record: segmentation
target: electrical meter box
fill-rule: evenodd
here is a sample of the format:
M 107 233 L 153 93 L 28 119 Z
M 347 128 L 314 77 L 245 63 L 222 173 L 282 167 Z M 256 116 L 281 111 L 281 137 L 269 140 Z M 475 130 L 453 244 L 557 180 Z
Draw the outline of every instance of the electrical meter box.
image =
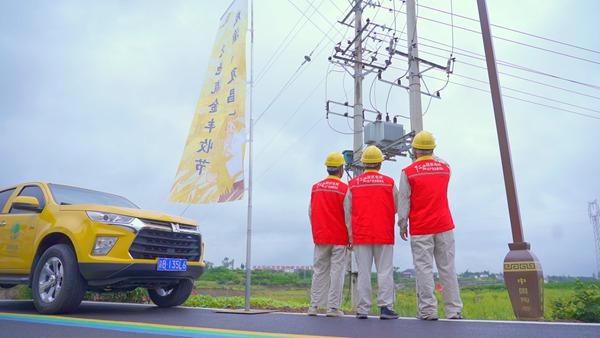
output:
M 404 143 L 398 141 L 404 136 L 404 130 L 403 125 L 382 121 L 376 121 L 366 125 L 364 128 L 364 143 L 368 145 L 374 145 L 393 154 L 396 153 L 398 154 L 406 150 Z

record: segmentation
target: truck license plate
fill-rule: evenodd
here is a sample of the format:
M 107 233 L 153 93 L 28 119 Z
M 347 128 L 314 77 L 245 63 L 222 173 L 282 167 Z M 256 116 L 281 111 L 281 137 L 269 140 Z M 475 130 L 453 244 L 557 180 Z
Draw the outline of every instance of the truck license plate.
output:
M 158 258 L 157 266 L 157 270 L 160 271 L 186 271 L 187 269 L 187 260 L 185 259 L 167 258 Z

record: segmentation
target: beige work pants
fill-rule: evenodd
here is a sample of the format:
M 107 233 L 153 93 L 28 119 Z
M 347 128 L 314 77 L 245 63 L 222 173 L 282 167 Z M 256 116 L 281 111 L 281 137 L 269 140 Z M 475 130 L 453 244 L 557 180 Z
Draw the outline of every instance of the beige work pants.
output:
M 373 262 L 375 263 L 378 287 L 377 302 L 378 307 L 385 306 L 393 310 L 395 295 L 393 276 L 393 245 L 362 244 L 364 245 L 354 245 L 354 249 L 358 268 L 358 280 L 357 282 L 358 292 L 357 313 L 368 314 L 372 305 L 373 299 L 371 281 L 371 274 Z
M 311 288 L 311 306 L 325 306 L 332 308 L 340 309 L 343 295 L 343 288 L 346 269 L 347 255 L 347 247 L 342 245 L 315 245 L 314 251 L 313 270 L 313 274 Z
M 440 283 L 442 287 L 442 300 L 444 304 L 444 311 L 447 318 L 462 312 L 463 305 L 460 297 L 460 293 L 455 268 L 455 242 L 453 230 L 431 235 L 423 235 L 411 236 L 411 246 L 413 257 L 414 266 L 416 271 L 416 280 L 418 311 L 418 316 L 422 316 L 437 315 L 438 304 L 434 292 L 435 286 L 433 272 L 433 262 L 434 258 L 437 267 Z

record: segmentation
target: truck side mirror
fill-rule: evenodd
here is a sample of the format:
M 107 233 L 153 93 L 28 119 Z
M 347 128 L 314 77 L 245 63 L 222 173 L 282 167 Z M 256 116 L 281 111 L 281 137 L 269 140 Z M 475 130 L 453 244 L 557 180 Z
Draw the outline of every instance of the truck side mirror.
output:
M 19 196 L 17 197 L 16 197 L 12 204 L 12 208 L 19 210 L 24 210 L 37 212 L 41 212 L 42 210 L 40 206 L 39 200 L 35 197 L 29 196 Z

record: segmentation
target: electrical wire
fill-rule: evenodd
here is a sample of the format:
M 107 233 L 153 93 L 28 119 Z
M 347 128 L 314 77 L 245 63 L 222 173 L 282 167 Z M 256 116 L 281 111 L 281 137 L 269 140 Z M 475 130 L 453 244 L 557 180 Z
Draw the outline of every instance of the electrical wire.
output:
M 268 147 L 277 137 L 282 131 L 289 123 L 292 119 L 300 110 L 308 100 L 316 91 L 318 89 L 319 89 L 321 84 L 325 81 L 326 77 L 323 77 L 320 82 L 315 85 L 313 89 L 300 104 L 297 108 L 288 118 L 285 122 L 278 130 L 272 138 L 267 143 L 263 149 L 257 154 L 257 159 L 258 157 L 259 159 L 262 154 Z
M 539 75 L 545 76 L 556 79 L 591 88 L 596 89 L 600 89 L 600 86 L 595 85 L 563 77 L 556 75 L 543 72 L 526 67 L 521 66 L 501 60 L 497 60 L 497 64 L 507 67 L 525 71 L 531 73 Z M 459 55 L 485 62 L 485 56 L 472 52 L 467 52 L 470 54 L 464 54 L 458 53 L 455 55 Z M 420 53 L 436 56 L 444 59 L 444 56 L 434 54 L 426 51 L 420 50 Z M 432 47 L 430 48 L 446 51 L 448 51 L 434 46 L 420 43 L 421 46 Z M 485 69 L 485 67 L 481 66 L 476 66 L 480 68 Z M 421 40 L 427 40 L 427 39 L 420 37 Z M 461 62 L 463 64 L 467 64 L 469 63 Z
M 571 58 L 591 63 L 600 65 L 600 62 L 564 53 L 540 47 L 535 46 L 510 39 L 497 35 L 493 35 L 493 39 L 501 40 L 544 51 L 562 56 Z M 501 26 L 497 26 L 497 27 L 506 29 L 517 33 L 521 33 L 525 35 L 558 43 L 564 45 L 594 53 L 600 53 L 600 52 L 593 50 L 577 46 L 571 44 L 563 43 L 551 39 L 547 39 L 531 34 L 521 32 L 517 30 L 511 29 L 506 28 Z M 451 24 L 437 20 L 429 18 L 425 16 L 418 16 L 418 18 L 431 22 L 447 26 L 451 26 Z M 452 26 L 458 29 L 473 33 L 478 35 L 481 34 L 480 31 L 464 27 L 458 26 L 452 24 Z M 459 16 L 472 21 L 478 22 L 479 21 L 471 18 L 465 17 Z M 418 5 L 418 7 L 429 8 L 422 5 Z M 400 10 L 398 11 L 402 14 L 407 14 Z M 458 17 L 458 15 L 453 15 Z
M 545 48 L 534 46 L 533 45 L 510 39 L 500 36 L 494 35 L 493 38 L 499 40 L 510 42 L 516 44 L 527 47 L 540 50 L 562 56 L 588 62 L 593 64 L 600 65 L 600 62 L 580 57 L 552 50 Z M 420 17 L 421 19 L 439 24 L 448 26 L 448 24 L 444 22 L 425 17 Z M 480 35 L 479 31 L 458 26 L 454 26 L 463 30 Z
M 277 58 L 274 60 L 273 59 L 277 54 L 285 42 L 289 37 L 295 29 L 305 16 L 305 12 L 309 10 L 308 7 L 303 14 L 298 20 L 282 41 L 275 51 L 267 61 L 264 67 L 258 73 L 254 81 L 255 85 L 259 83 L 263 76 L 272 66 L 275 62 L 287 48 L 294 39 L 290 39 Z M 309 21 L 305 21 L 304 23 L 296 33 L 295 37 L 301 31 L 304 26 Z M 271 63 L 272 59 L 274 62 Z
M 550 42 L 589 52 L 593 53 L 600 54 L 600 51 L 594 50 L 571 44 L 552 39 L 529 33 L 506 27 L 501 25 L 491 24 L 491 26 L 509 31 L 531 37 Z M 419 5 L 420 7 L 439 12 L 452 15 L 453 17 L 457 17 L 463 19 L 474 22 L 479 23 L 479 20 L 465 16 L 459 15 L 452 12 L 449 13 L 445 11 L 436 8 L 430 7 L 423 5 Z M 451 1 L 451 7 L 452 5 L 452 0 Z
M 259 182 L 264 175 L 276 164 L 288 153 L 305 137 L 326 117 L 323 116 L 319 119 L 302 135 L 289 147 L 276 159 L 257 177 L 256 182 Z
M 314 8 L 317 13 L 329 23 L 331 21 L 327 18 L 316 8 L 307 0 L 306 0 L 309 4 L 310 6 Z M 338 34 L 343 36 L 343 33 L 338 30 L 334 24 L 330 23 L 331 28 L 336 30 Z M 317 25 L 313 23 L 317 28 L 319 28 L 318 25 Z M 328 35 L 328 33 L 323 33 L 326 35 Z M 287 0 L 290 2 L 291 4 L 291 0 Z M 331 41 L 334 43 L 336 42 Z
M 330 40 L 331 43 L 335 44 L 336 42 L 330 38 L 328 36 L 327 33 L 322 30 L 320 26 L 313 22 L 310 18 L 311 17 L 306 17 L 308 21 L 316 27 L 323 35 L 328 37 Z M 303 12 L 290 0 L 287 1 L 290 3 L 297 9 L 301 12 Z M 321 14 L 320 11 L 319 13 Z M 317 11 L 318 13 L 318 10 Z
M 369 91 L 369 97 L 368 95 L 370 105 L 374 109 L 372 110 L 378 111 L 377 107 L 376 106 L 376 96 L 375 99 L 375 104 L 374 104 L 372 99 L 373 93 L 374 85 L 377 79 L 377 77 L 373 77 L 373 81 L 371 83 Z
M 258 117 L 255 121 L 255 126 L 259 121 L 266 113 L 270 108 L 279 98 L 304 71 L 307 68 L 305 68 L 298 74 L 299 71 L 303 66 L 306 62 L 306 59 L 299 67 L 286 83 L 280 90 L 265 109 Z M 333 41 L 325 32 L 324 38 L 326 37 Z M 317 53 L 317 56 L 321 54 L 321 52 L 326 48 L 322 48 L 320 52 Z M 319 46 L 322 41 L 317 44 L 317 47 L 315 49 Z M 298 8 L 294 4 L 294 7 Z M 312 55 L 312 51 L 311 53 L 310 55 Z
M 595 99 L 600 99 L 600 97 L 587 94 L 580 91 L 576 91 L 572 90 L 562 87 L 555 86 L 548 83 L 538 81 L 518 76 L 510 73 L 498 71 L 499 74 L 511 77 L 525 81 L 564 91 L 578 95 L 587 97 Z M 558 77 L 558 79 L 565 81 L 571 82 L 595 89 L 600 89 L 592 84 L 582 83 L 569 79 L 563 78 Z M 488 70 L 486 67 L 463 61 L 461 61 L 460 64 L 484 70 Z M 485 61 L 483 57 L 479 57 L 464 55 L 464 56 L 476 59 L 476 60 Z M 504 62 L 499 60 L 498 63 L 501 65 L 506 65 L 510 68 L 516 68 L 509 65 Z M 422 53 L 435 56 L 441 56 L 432 53 L 426 52 Z
M 600 121 L 600 116 L 596 116 L 583 113 L 572 110 L 566 109 L 551 105 L 533 101 L 509 95 L 504 94 L 502 95 L 504 98 L 508 98 L 528 103 L 561 111 L 577 115 L 594 119 L 599 119 Z M 489 89 L 484 89 L 476 87 L 461 83 L 451 81 L 450 80 L 451 84 L 460 86 L 472 89 L 479 91 L 490 93 Z M 434 79 L 441 81 L 445 80 L 433 77 L 429 78 Z M 570 103 L 560 102 L 562 104 L 569 105 L 573 106 Z M 502 89 L 511 90 L 510 88 L 502 87 Z M 478 82 L 483 81 L 477 80 Z
M 454 17 L 453 4 L 453 0 L 450 0 L 450 6 L 451 10 L 450 14 L 451 22 L 451 33 L 452 49 L 450 53 L 450 58 L 452 58 L 454 51 L 454 44 L 455 46 L 454 39 Z

